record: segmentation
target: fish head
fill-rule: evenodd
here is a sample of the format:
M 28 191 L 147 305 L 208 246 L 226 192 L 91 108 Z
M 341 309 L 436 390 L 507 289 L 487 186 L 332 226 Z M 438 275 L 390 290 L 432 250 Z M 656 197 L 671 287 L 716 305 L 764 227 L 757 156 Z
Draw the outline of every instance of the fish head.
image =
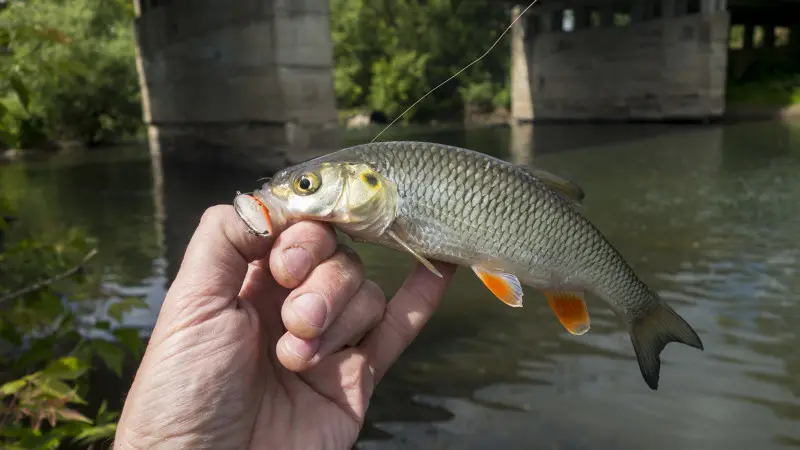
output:
M 252 195 L 264 205 L 271 220 L 273 230 L 268 233 L 273 235 L 277 229 L 302 220 L 315 220 L 331 223 L 346 233 L 364 235 L 381 234 L 395 218 L 397 205 L 397 191 L 393 183 L 368 164 L 357 162 L 310 162 L 282 170 Z

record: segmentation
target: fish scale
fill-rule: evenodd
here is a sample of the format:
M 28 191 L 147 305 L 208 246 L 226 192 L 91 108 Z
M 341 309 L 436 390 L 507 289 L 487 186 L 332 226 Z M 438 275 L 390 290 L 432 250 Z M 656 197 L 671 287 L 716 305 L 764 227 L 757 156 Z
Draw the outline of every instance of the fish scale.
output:
M 419 217 L 427 217 L 426 221 L 437 229 L 428 236 L 423 233 L 432 227 L 417 228 L 420 234 L 412 236 L 426 255 L 432 248 L 431 243 L 451 235 L 460 243 L 458 254 L 437 255 L 429 254 L 432 258 L 459 263 L 477 258 L 499 259 L 537 274 L 550 271 L 553 263 L 570 273 L 589 274 L 599 259 L 611 260 L 615 251 L 610 245 L 589 247 L 594 250 L 590 258 L 567 258 L 569 254 L 576 255 L 569 236 L 592 227 L 570 202 L 552 193 L 545 185 L 531 177 L 521 168 L 490 156 L 438 144 L 391 142 L 357 146 L 331 154 L 370 164 L 395 183 L 402 202 L 397 219 L 412 221 Z M 455 159 L 459 163 L 455 172 L 443 172 L 441 166 L 444 159 Z M 460 211 L 443 201 L 451 198 L 473 198 L 472 202 L 462 202 Z M 613 290 L 613 286 L 596 286 L 603 291 Z M 606 241 L 598 232 L 593 238 Z M 470 177 L 470 173 L 483 173 L 480 177 Z M 536 256 L 548 255 L 545 262 Z M 467 220 L 454 220 L 455 215 Z M 493 200 L 501 204 L 493 208 Z M 516 246 L 503 245 L 514 241 Z M 525 274 L 514 274 L 525 279 Z
M 582 334 L 589 330 L 589 319 L 583 299 L 583 292 L 590 292 L 606 302 L 623 322 L 630 336 L 643 377 L 651 389 L 657 389 L 660 370 L 660 353 L 669 342 L 678 342 L 703 350 L 702 342 L 690 325 L 639 278 L 619 253 L 579 209 L 584 192 L 574 184 L 536 168 L 527 168 L 471 150 L 433 143 L 400 141 L 371 143 L 347 148 L 282 170 L 253 195 L 274 209 L 277 217 L 294 214 L 298 217 L 326 220 L 346 232 L 357 233 L 358 240 L 375 243 L 411 253 L 436 273 L 428 259 L 444 261 L 472 268 L 493 294 L 511 306 L 522 306 L 520 283 L 542 290 L 562 323 L 572 334 Z M 365 201 L 360 207 L 374 215 L 368 222 L 385 224 L 380 230 L 358 228 L 349 213 L 338 211 L 341 196 L 335 186 L 358 188 L 350 201 Z M 330 204 L 314 204 L 314 193 L 292 196 L 292 188 L 300 177 L 310 173 L 319 178 L 323 172 L 330 178 L 319 189 Z M 344 175 L 364 167 L 384 178 L 386 184 L 379 193 L 363 187 L 355 176 Z M 378 202 L 371 211 L 364 192 L 370 192 Z M 252 223 L 270 223 L 268 219 Z

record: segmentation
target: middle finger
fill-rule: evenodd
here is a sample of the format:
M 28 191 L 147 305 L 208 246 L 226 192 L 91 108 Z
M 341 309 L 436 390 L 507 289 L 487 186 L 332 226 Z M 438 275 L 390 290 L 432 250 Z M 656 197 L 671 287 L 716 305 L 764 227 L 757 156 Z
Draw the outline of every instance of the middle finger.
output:
M 358 290 L 363 281 L 363 264 L 356 253 L 344 246 L 340 246 L 335 254 L 312 270 L 307 279 L 290 294 L 284 303 L 282 309 L 282 320 L 288 332 L 298 338 L 305 340 L 312 340 L 321 335 L 336 318 L 347 302 Z

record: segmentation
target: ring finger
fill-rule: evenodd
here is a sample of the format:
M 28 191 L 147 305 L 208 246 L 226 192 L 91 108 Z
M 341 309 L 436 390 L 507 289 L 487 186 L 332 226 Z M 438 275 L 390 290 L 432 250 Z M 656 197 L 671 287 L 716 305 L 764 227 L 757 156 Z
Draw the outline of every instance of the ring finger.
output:
M 303 371 L 311 368 L 330 355 L 338 351 L 346 345 L 354 345 L 382 319 L 386 304 L 384 293 L 378 285 L 371 281 L 367 280 L 361 286 L 329 328 L 321 335 L 316 352 L 306 358 L 301 357 L 295 352 L 287 352 L 286 348 L 299 347 L 305 344 L 298 338 L 288 333 L 280 339 L 278 347 L 278 358 L 287 369 L 294 371 Z

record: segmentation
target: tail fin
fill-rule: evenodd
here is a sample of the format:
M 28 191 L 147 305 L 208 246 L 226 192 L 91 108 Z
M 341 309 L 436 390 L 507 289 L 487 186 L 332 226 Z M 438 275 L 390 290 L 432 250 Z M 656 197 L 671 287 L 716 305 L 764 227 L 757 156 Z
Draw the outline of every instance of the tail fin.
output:
M 631 339 L 638 361 L 643 378 L 652 390 L 658 390 L 658 385 L 661 365 L 660 354 L 667 344 L 671 342 L 679 342 L 703 351 L 704 347 L 699 337 L 691 326 L 668 305 L 662 301 L 658 301 L 657 306 L 649 311 L 643 316 L 633 320 L 630 333 Z

